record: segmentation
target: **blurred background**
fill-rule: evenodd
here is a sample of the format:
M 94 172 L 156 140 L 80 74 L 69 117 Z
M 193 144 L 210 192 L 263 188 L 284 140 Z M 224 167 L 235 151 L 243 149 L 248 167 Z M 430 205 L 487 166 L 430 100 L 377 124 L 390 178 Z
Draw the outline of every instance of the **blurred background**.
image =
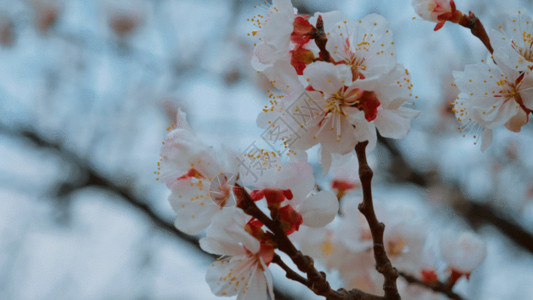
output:
M 259 1 L 215 0 L 55 0 L 0 0 L 0 299 L 214 299 L 203 277 L 213 258 L 197 249 L 196 237 L 188 237 L 173 229 L 173 216 L 166 187 L 155 180 L 160 147 L 168 126 L 173 122 L 178 106 L 187 112 L 192 127 L 209 143 L 224 143 L 241 152 L 263 132 L 255 126 L 255 117 L 267 100 L 268 82 L 249 66 L 254 40 L 246 35 L 253 29 L 246 19 L 265 10 L 253 7 Z M 458 93 L 451 85 L 453 72 L 487 57 L 487 50 L 465 29 L 451 23 L 433 33 L 434 24 L 417 19 L 409 1 L 315 0 L 293 1 L 300 13 L 340 10 L 354 20 L 376 11 L 388 18 L 394 35 L 398 60 L 410 70 L 414 82 L 415 108 L 422 111 L 407 138 L 397 141 L 381 139 L 370 159 L 377 177 L 374 182 L 377 198 L 407 200 L 422 207 L 435 226 L 476 230 L 488 243 L 487 259 L 468 281 L 462 279 L 456 289 L 469 299 L 533 299 L 533 162 L 530 158 L 533 136 L 530 124 L 520 134 L 497 130 L 492 146 L 483 154 L 472 137 L 463 138 L 458 132 L 449 104 Z M 472 9 L 488 28 L 495 28 L 520 9 L 530 14 L 533 10 L 530 1 L 457 0 L 457 7 L 464 12 Z M 301 286 L 285 280 L 278 267 L 272 267 L 279 299 L 316 299 Z M 310 158 L 317 156 L 312 148 Z

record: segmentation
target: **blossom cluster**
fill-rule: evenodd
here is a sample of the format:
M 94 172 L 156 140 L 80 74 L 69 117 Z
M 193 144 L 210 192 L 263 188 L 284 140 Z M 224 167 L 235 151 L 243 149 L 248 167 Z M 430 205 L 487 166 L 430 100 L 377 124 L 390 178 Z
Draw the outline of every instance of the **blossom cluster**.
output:
M 458 129 L 462 132 L 473 132 L 476 143 L 481 138 L 481 150 L 485 151 L 492 141 L 493 130 L 504 125 L 509 131 L 520 132 L 522 127 L 529 121 L 529 115 L 533 107 L 533 31 L 532 18 L 519 11 L 517 15 L 509 19 L 504 26 L 500 25 L 497 30 L 492 30 L 490 37 L 481 37 L 491 53 L 490 57 L 477 64 L 467 65 L 462 72 L 454 72 L 454 84 L 459 90 L 459 94 L 456 100 L 451 103 L 457 120 L 461 125 Z M 465 23 L 475 23 L 471 15 L 467 17 L 455 8 L 454 0 L 414 0 L 413 5 L 418 14 L 424 19 L 438 23 L 436 30 L 441 27 L 447 21 L 458 23 L 466 27 Z M 471 29 L 475 31 L 480 31 L 480 25 L 475 25 Z
M 225 257 L 212 264 L 206 278 L 213 292 L 220 296 L 239 294 L 240 299 L 266 299 L 267 291 L 272 297 L 272 279 L 267 267 L 272 261 L 276 244 L 271 235 L 264 230 L 264 224 L 248 215 L 241 209 L 234 190 L 239 172 L 238 156 L 226 148 L 217 149 L 204 143 L 191 129 L 186 119 L 186 114 L 180 110 L 177 116 L 177 123 L 172 126 L 163 144 L 159 166 L 159 180 L 165 183 L 171 191 L 169 201 L 176 215 L 175 225 L 177 229 L 191 235 L 198 234 L 207 229 L 207 235 L 200 240 L 200 245 L 205 251 Z M 306 160 L 296 159 L 282 163 L 279 159 L 268 168 L 268 172 L 259 181 L 251 183 L 244 179 L 242 180 L 250 192 L 250 197 L 261 205 L 271 218 L 279 220 L 285 234 L 290 235 L 299 230 L 301 225 L 312 227 L 322 227 L 329 223 L 338 213 L 338 200 L 331 191 L 317 191 L 311 165 Z M 277 156 L 272 152 L 261 151 L 254 159 L 262 163 L 267 156 Z
M 460 93 L 456 100 L 452 103 L 457 119 L 461 124 L 460 131 L 468 130 L 481 131 L 477 135 L 482 137 L 482 150 L 486 149 L 492 142 L 492 130 L 503 125 L 510 131 L 517 132 L 529 121 L 529 115 L 533 106 L 533 75 L 531 71 L 533 67 L 533 26 L 531 18 L 520 13 L 514 17 L 506 24 L 504 31 L 503 26 L 499 26 L 499 30 L 492 30 L 491 39 L 495 52 L 484 62 L 466 66 L 464 72 L 454 72 L 455 84 L 459 89 Z
M 376 143 L 376 130 L 385 138 L 402 138 L 410 131 L 410 121 L 417 117 L 418 112 L 405 106 L 412 97 L 410 73 L 396 59 L 392 34 L 385 17 L 372 13 L 358 21 L 351 20 L 339 12 L 317 13 L 312 16 L 298 14 L 289 0 L 274 0 L 265 15 L 261 14 L 249 19 L 259 29 L 249 34 L 258 38 L 251 65 L 269 80 L 274 91 L 269 92 L 270 103 L 259 114 L 256 125 L 266 130 L 277 129 L 285 135 L 265 135 L 275 142 L 282 142 L 282 149 L 275 151 L 259 149 L 253 153 L 237 154 L 226 147 L 215 147 L 206 144 L 189 126 L 184 112 L 178 111 L 176 124 L 170 127 L 162 147 L 158 175 L 171 191 L 169 201 L 176 215 L 175 227 L 191 236 L 207 232 L 200 242 L 201 249 L 221 257 L 208 270 L 206 279 L 213 293 L 219 296 L 237 295 L 238 299 L 274 299 L 272 281 L 268 266 L 279 259 L 278 252 L 285 242 L 299 244 L 305 252 L 324 264 L 329 270 L 337 270 L 348 288 L 354 288 L 377 293 L 383 280 L 376 272 L 369 226 L 355 208 L 356 199 L 351 192 L 360 186 L 355 174 L 356 166 L 354 148 L 360 142 L 368 141 L 371 149 Z M 426 242 L 428 235 L 424 221 L 414 218 L 411 211 L 383 204 L 378 210 L 389 226 L 385 236 L 386 250 L 395 266 L 412 273 L 429 283 L 446 278 L 453 283 L 463 276 L 468 276 L 481 262 L 485 255 L 485 244 L 472 234 L 457 236 L 442 244 L 442 259 L 420 259 L 427 255 Z M 331 189 L 318 188 L 312 166 L 307 160 L 306 151 L 319 144 L 322 172 L 332 174 Z M 427 292 L 406 285 L 401 292 L 424 300 Z M 242 159 L 262 167 L 261 175 L 251 178 Z M 286 239 L 279 239 L 279 231 Z
M 306 150 L 320 143 L 321 164 L 324 171 L 328 170 L 332 160 L 332 154 L 346 154 L 352 152 L 356 143 L 368 140 L 372 149 L 376 142 L 376 128 L 382 136 L 390 138 L 402 138 L 409 132 L 411 120 L 417 116 L 418 112 L 403 105 L 413 96 L 410 74 L 405 67 L 396 60 L 393 37 L 387 21 L 383 16 L 371 14 L 358 21 L 351 20 L 339 12 L 317 13 L 312 17 L 297 14 L 288 0 L 274 1 L 266 16 L 260 15 L 250 19 L 260 30 L 252 33 L 258 36 L 252 63 L 254 68 L 268 78 L 273 87 L 282 93 L 278 96 L 271 95 L 270 106 L 266 105 L 257 120 L 258 126 L 265 129 L 278 127 L 289 134 L 283 137 L 285 147 Z M 303 114 L 305 119 L 297 118 Z

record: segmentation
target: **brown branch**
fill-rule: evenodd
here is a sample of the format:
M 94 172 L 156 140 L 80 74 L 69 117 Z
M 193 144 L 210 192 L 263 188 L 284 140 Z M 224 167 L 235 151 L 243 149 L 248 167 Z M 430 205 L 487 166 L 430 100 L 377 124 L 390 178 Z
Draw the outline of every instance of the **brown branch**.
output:
M 326 48 L 327 40 L 326 34 L 324 30 L 323 20 L 321 15 L 319 15 L 317 20 L 316 27 L 316 31 L 313 35 L 316 44 L 320 51 L 319 53 L 320 57 L 323 61 L 329 62 L 331 61 L 331 57 L 329 53 Z
M 431 283 L 425 282 L 419 279 L 412 275 L 403 272 L 399 272 L 400 276 L 404 278 L 408 283 L 418 285 L 427 288 L 445 295 L 450 299 L 459 300 L 464 300 L 466 299 L 452 291 L 453 286 L 437 281 Z
M 494 52 L 490 42 L 490 39 L 483 25 L 479 19 L 475 16 L 473 12 L 470 11 L 468 16 L 464 14 L 458 24 L 462 26 L 470 29 L 472 34 L 478 38 L 485 46 L 491 54 Z
M 385 225 L 377 219 L 374 209 L 371 188 L 371 183 L 373 175 L 373 171 L 368 164 L 366 156 L 366 146 L 368 145 L 368 141 L 363 142 L 359 142 L 355 148 L 359 164 L 359 175 L 363 192 L 363 201 L 359 205 L 359 210 L 365 217 L 369 225 L 372 234 L 374 255 L 376 262 L 376 270 L 383 275 L 385 280 L 383 285 L 383 289 L 385 293 L 385 299 L 401 299 L 396 284 L 396 280 L 399 276 L 398 271 L 394 268 L 387 255 L 383 240 Z
M 237 184 L 232 188 L 237 199 L 237 206 L 249 215 L 257 219 L 269 229 L 273 235 L 273 239 L 276 243 L 277 248 L 289 256 L 299 269 L 307 275 L 307 279 L 295 276 L 299 282 L 305 285 L 316 294 L 334 300 L 384 300 L 379 296 L 368 294 L 359 290 L 355 289 L 348 291 L 341 289 L 337 291 L 332 289 L 326 279 L 326 274 L 317 270 L 314 265 L 313 259 L 309 256 L 305 255 L 295 247 L 282 228 L 278 219 L 271 219 L 259 209 L 246 190 L 241 186 Z M 287 277 L 294 276 L 295 272 L 291 270 L 287 273 Z M 285 265 L 286 268 L 290 269 L 289 267 Z
M 305 278 L 293 270 L 287 265 L 285 263 L 278 254 L 275 254 L 273 258 L 272 262 L 277 264 L 285 271 L 286 275 L 287 278 L 293 280 L 297 281 L 306 286 L 310 288 L 312 287 L 310 282 Z

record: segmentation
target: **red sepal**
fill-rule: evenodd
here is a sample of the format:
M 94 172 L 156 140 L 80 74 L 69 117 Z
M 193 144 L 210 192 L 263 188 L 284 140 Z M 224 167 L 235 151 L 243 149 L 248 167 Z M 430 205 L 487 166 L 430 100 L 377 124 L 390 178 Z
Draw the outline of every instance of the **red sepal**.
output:
M 293 31 L 291 34 L 291 41 L 298 46 L 302 46 L 311 40 L 311 36 L 316 30 L 307 20 L 308 16 L 304 15 L 297 15 L 294 20 L 293 25 Z
M 250 194 L 252 200 L 257 201 L 265 197 L 265 196 L 262 190 L 253 190 Z
M 377 110 L 380 105 L 380 103 L 375 93 L 371 91 L 364 91 L 360 99 L 359 100 L 360 102 L 358 106 L 359 109 L 364 111 L 365 117 L 365 119 L 369 122 L 373 121 L 377 116 Z
M 191 178 L 204 178 L 204 177 L 199 171 L 194 168 L 191 168 L 185 175 L 181 175 L 183 176 L 177 178 L 177 180 L 179 180 Z
M 307 65 L 313 62 L 315 59 L 313 52 L 310 50 L 306 49 L 302 46 L 299 46 L 294 49 L 290 51 L 291 55 L 291 64 L 294 68 L 296 71 L 298 75 L 303 75 L 303 72 Z
M 286 233 L 288 235 L 289 235 L 298 230 L 299 230 L 299 226 L 303 223 L 303 219 L 301 215 L 293 209 L 291 205 L 286 205 L 278 210 L 281 222 L 282 227 Z
M 429 269 L 427 270 L 422 270 L 421 273 L 421 279 L 423 282 L 430 283 L 434 283 L 438 281 L 438 276 L 434 270 Z

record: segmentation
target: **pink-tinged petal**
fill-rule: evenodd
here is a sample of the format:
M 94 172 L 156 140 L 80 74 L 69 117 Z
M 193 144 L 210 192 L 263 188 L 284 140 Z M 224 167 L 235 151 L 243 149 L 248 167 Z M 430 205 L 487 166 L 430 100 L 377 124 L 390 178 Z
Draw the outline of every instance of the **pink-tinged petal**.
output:
M 419 16 L 426 20 L 434 22 L 439 22 L 439 16 L 443 14 L 452 12 L 452 7 L 449 0 L 413 0 L 412 5 Z
M 419 112 L 408 108 L 401 108 L 397 110 L 379 109 L 378 115 L 374 122 L 376 127 L 379 131 L 382 136 L 389 138 L 393 138 L 397 139 L 402 138 L 406 136 L 410 129 L 410 124 L 412 119 L 416 118 L 419 114 Z
M 304 71 L 304 78 L 308 79 L 309 84 L 317 91 L 323 92 L 327 95 L 333 95 L 346 85 L 350 85 L 352 78 L 351 71 L 349 67 L 345 65 L 335 65 L 327 62 L 317 61 L 307 66 Z
M 176 183 L 172 188 L 172 192 L 168 199 L 176 215 L 175 225 L 177 229 L 191 235 L 197 234 L 204 230 L 211 222 L 213 216 L 219 209 L 218 207 L 209 197 L 207 189 L 209 182 L 202 179 L 188 178 L 176 182 Z
M 492 130 L 490 129 L 485 129 L 483 132 L 482 136 L 481 151 L 483 152 L 491 145 L 493 137 Z
M 303 224 L 310 227 L 322 227 L 326 225 L 332 221 L 338 213 L 339 205 L 338 199 L 336 198 L 334 194 L 328 191 L 321 191 L 316 194 L 308 197 L 300 208 L 299 211 L 303 218 Z
M 516 115 L 514 116 L 505 123 L 505 127 L 510 130 L 514 132 L 520 132 L 521 128 L 528 122 L 528 113 L 526 113 L 523 109 L 519 109 Z

